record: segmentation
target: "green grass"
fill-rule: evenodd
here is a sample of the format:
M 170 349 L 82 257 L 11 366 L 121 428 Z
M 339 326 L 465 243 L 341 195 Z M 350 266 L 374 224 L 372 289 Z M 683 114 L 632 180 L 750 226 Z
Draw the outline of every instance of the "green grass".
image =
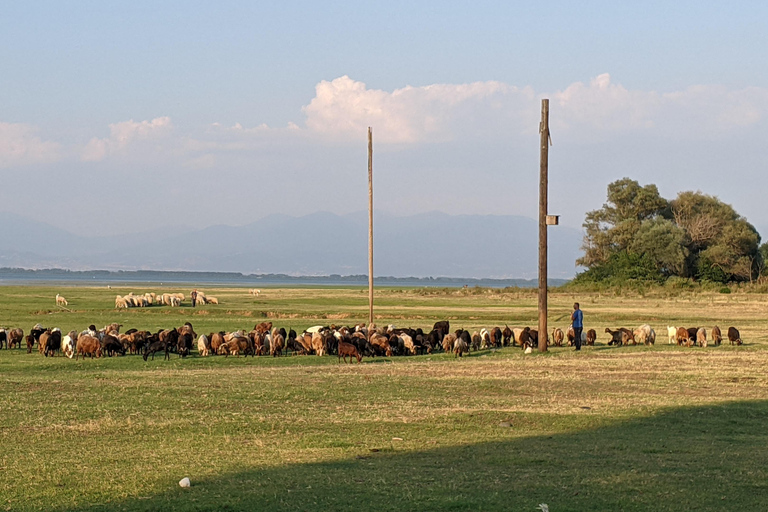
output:
M 763 510 L 768 497 L 768 374 L 768 339 L 764 333 L 764 295 L 694 295 L 677 299 L 552 295 L 550 322 L 562 327 L 573 299 L 581 301 L 588 327 L 631 326 L 650 321 L 661 337 L 655 347 L 608 347 L 603 344 L 577 354 L 565 348 L 526 356 L 517 349 L 479 352 L 458 361 L 449 355 L 366 359 L 362 365 L 340 365 L 335 357 L 189 358 L 143 362 L 138 356 L 80 361 L 0 350 L 0 510 L 532 510 L 546 502 L 552 512 L 595 510 Z M 271 315 L 275 324 L 300 328 L 319 323 L 354 323 L 367 315 L 367 294 L 360 289 L 266 289 L 256 300 L 239 289 L 205 290 L 223 301 L 218 307 L 113 311 L 114 295 L 129 289 L 1 287 L 0 324 L 27 329 L 37 322 L 67 330 L 118 321 L 129 327 L 156 329 L 192 321 L 198 332 L 249 327 Z M 452 326 L 535 325 L 537 299 L 529 293 L 490 294 L 443 292 L 430 297 L 415 290 L 388 289 L 377 293 L 377 321 L 426 327 L 439 318 L 452 317 Z M 688 349 L 665 345 L 663 326 L 738 325 L 748 345 Z M 57 292 L 68 298 L 72 312 L 57 310 L 52 301 Z M 180 489 L 177 482 L 186 475 L 193 481 L 190 489 Z

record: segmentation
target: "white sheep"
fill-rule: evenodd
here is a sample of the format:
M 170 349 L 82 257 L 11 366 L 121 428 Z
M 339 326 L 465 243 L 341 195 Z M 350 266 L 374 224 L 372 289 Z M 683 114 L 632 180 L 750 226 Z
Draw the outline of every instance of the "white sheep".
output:
M 66 306 L 68 305 L 68 301 L 62 296 L 57 293 L 56 296 L 56 305 L 59 306 Z

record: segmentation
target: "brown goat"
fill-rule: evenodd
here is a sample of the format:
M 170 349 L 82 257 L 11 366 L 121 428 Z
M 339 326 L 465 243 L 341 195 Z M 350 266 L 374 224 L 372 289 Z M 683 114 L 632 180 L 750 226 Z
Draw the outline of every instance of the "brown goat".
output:
M 716 325 L 712 328 L 711 334 L 711 338 L 715 346 L 719 346 L 722 342 L 722 334 L 720 328 Z
M 83 357 L 87 355 L 92 358 L 95 356 L 100 358 L 102 354 L 101 345 L 98 339 L 88 335 L 83 335 L 78 337 L 76 351 L 76 361 L 82 353 Z
M 677 340 L 677 344 L 680 346 L 684 344 L 688 347 L 690 347 L 692 343 L 687 329 L 683 327 L 679 327 L 677 330 L 677 334 L 676 338 Z
M 375 352 L 379 355 L 392 356 L 392 351 L 387 337 L 383 335 L 375 333 L 371 336 L 369 341 Z
M 555 327 L 554 329 L 553 327 L 552 337 L 554 345 L 558 346 L 558 347 L 562 346 L 565 335 L 562 329 Z
M 285 344 L 285 339 L 276 327 L 275 329 L 273 329 L 271 337 L 272 337 L 270 345 L 270 354 L 274 357 L 283 355 L 281 354 Z
M 742 342 L 739 331 L 734 327 L 729 327 L 727 334 L 729 340 L 732 346 L 734 343 L 741 346 Z
M 596 340 L 597 335 L 595 330 L 593 329 L 589 329 L 586 334 L 586 339 L 587 345 L 592 346 L 593 346 Z
M 19 328 L 13 328 L 8 333 L 8 348 L 10 349 L 16 347 L 21 349 L 21 342 L 24 336 L 23 330 Z
M 353 357 L 357 359 L 358 363 L 361 363 L 362 358 L 356 346 L 352 344 L 342 340 L 340 340 L 337 348 L 339 360 L 340 363 L 342 357 L 346 364 L 346 357 L 349 355 L 350 359 L 349 363 L 351 364 Z

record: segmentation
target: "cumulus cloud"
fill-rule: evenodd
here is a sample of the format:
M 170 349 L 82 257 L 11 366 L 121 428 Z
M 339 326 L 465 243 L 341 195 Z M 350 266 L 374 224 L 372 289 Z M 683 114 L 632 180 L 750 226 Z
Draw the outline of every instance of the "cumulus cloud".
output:
M 81 156 L 84 161 L 99 161 L 111 155 L 122 152 L 133 142 L 148 140 L 167 135 L 173 128 L 170 117 L 159 117 L 148 121 L 136 122 L 132 120 L 110 124 L 110 136 L 106 138 L 94 138 L 90 140 L 83 150 Z
M 313 132 L 334 137 L 359 137 L 370 126 L 374 127 L 377 140 L 386 143 L 411 143 L 452 140 L 458 131 L 466 129 L 468 124 L 480 128 L 482 122 L 495 127 L 501 120 L 519 122 L 512 114 L 535 113 L 536 107 L 527 106 L 535 97 L 532 89 L 516 87 L 493 81 L 454 85 L 438 84 L 421 87 L 408 86 L 391 92 L 366 88 L 364 83 L 343 76 L 331 81 L 322 81 L 316 87 L 316 94 L 309 104 L 302 109 L 306 116 L 306 127 Z
M 548 93 L 491 81 L 457 85 L 439 84 L 420 87 L 406 87 L 390 92 L 367 88 L 366 84 L 345 76 L 317 84 L 315 97 L 302 109 L 306 116 L 306 128 L 314 133 L 338 139 L 351 138 L 359 139 L 369 125 L 374 127 L 378 142 L 402 144 L 450 141 L 471 136 L 504 136 L 530 134 L 538 129 L 539 110 L 538 99 L 551 97 L 551 119 L 553 130 L 571 133 L 581 138 L 602 139 L 621 132 L 640 132 L 677 137 L 708 138 L 763 121 L 768 111 L 768 90 L 754 87 L 738 90 L 728 90 L 721 86 L 695 86 L 673 93 L 628 89 L 616 83 L 607 72 L 586 83 L 576 82 L 562 90 Z
M 55 162 L 61 158 L 61 145 L 55 142 L 42 140 L 37 134 L 37 129 L 31 125 L 0 122 L 0 168 Z

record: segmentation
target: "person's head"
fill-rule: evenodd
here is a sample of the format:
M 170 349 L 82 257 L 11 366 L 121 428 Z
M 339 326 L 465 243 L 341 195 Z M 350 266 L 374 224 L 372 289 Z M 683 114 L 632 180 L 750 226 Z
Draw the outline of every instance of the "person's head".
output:
M 574 303 L 573 307 L 575 309 L 573 310 L 578 310 L 580 307 L 579 303 Z

